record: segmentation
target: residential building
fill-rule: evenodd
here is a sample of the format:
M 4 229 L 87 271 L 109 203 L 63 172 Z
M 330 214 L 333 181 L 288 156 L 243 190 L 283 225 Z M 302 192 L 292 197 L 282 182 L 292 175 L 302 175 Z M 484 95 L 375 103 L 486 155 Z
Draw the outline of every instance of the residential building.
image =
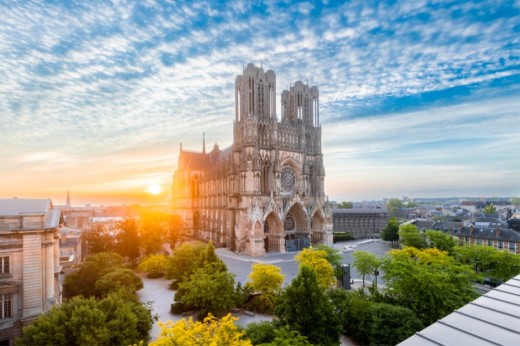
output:
M 319 93 L 317 87 L 298 81 L 281 94 L 281 120 L 276 113 L 276 76 L 274 71 L 248 64 L 235 80 L 235 111 L 232 145 L 222 150 L 216 143 L 210 152 L 206 152 L 204 138 L 202 153 L 184 150 L 181 143 L 178 165 L 173 177 L 172 190 L 172 211 L 182 218 L 185 235 L 210 240 L 219 246 L 224 246 L 238 253 L 261 256 L 268 252 L 281 252 L 300 249 L 311 244 L 332 244 L 332 213 L 324 192 L 324 180 L 325 174 L 321 144 L 321 127 L 319 119 Z
M 59 261 L 59 229 L 63 222 L 61 210 L 54 207 L 50 199 L 0 199 L 0 345 L 13 345 L 15 337 L 20 336 L 22 328 L 61 302 L 61 287 L 59 281 L 60 266 Z

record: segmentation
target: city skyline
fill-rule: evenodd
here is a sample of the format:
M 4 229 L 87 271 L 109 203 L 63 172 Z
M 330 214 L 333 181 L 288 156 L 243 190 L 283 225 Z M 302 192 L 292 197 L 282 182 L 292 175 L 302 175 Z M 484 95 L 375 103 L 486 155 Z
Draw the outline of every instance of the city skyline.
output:
M 231 145 L 234 115 L 234 79 L 249 61 L 277 73 L 277 113 L 280 117 L 280 92 L 299 79 L 319 87 L 326 194 L 333 200 L 361 201 L 387 197 L 520 196 L 520 145 L 519 24 L 519 5 L 506 1 L 434 3 L 415 1 L 371 5 L 362 1 L 276 4 L 267 2 L 198 2 L 191 4 L 156 1 L 71 2 L 59 1 L 48 3 L 18 1 L 0 5 L 0 72 L 4 79 L 0 85 L 0 197 L 49 198 L 62 205 L 69 190 L 73 204 L 155 203 L 167 201 L 181 141 L 184 149 L 202 151 L 202 133 L 206 133 L 206 148 L 210 150 L 215 142 L 222 148 Z

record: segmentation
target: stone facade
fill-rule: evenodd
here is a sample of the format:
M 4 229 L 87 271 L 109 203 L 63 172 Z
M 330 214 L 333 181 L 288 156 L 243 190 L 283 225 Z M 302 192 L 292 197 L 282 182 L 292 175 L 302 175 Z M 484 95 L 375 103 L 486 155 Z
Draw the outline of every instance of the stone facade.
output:
M 59 262 L 59 227 L 64 221 L 60 210 L 54 208 L 51 201 L 47 199 L 0 199 L 0 345 L 14 345 L 14 338 L 21 335 L 21 329 L 57 304 L 61 303 L 61 286 L 59 282 L 60 267 Z
M 349 232 L 355 239 L 368 238 L 376 238 L 380 237 L 381 233 L 387 226 L 389 219 L 389 214 L 386 208 L 356 208 L 352 209 L 333 209 L 333 228 L 334 232 Z
M 297 250 L 310 244 L 332 244 L 332 214 L 324 192 L 324 181 L 325 173 L 321 148 L 321 127 L 319 123 L 319 95 L 317 86 L 310 87 L 299 81 L 282 93 L 281 102 L 282 109 L 280 122 L 276 112 L 276 76 L 273 70 L 266 71 L 249 63 L 235 81 L 235 114 L 232 145 L 222 150 L 216 144 L 210 152 L 206 152 L 204 142 L 202 152 L 184 151 L 181 145 L 177 169 L 174 173 L 172 187 L 172 211 L 183 219 L 185 235 L 206 239 L 239 253 L 261 256 L 268 252 L 283 252 L 287 250 Z

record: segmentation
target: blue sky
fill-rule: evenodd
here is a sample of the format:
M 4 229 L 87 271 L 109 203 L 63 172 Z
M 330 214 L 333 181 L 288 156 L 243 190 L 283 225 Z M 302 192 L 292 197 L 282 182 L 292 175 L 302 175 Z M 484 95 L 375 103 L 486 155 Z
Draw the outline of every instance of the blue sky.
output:
M 231 144 L 234 113 L 234 79 L 248 62 L 276 71 L 279 114 L 279 93 L 298 79 L 319 87 L 327 193 L 333 200 L 367 200 L 385 197 L 472 196 L 520 196 L 520 4 L 512 1 L 327 1 L 317 2 L 227 1 L 0 1 L 0 197 L 51 197 L 62 204 L 68 189 L 78 202 L 125 202 L 154 183 L 168 190 L 176 165 L 180 141 L 186 149 L 200 150 L 204 131 L 209 146 L 216 141 L 222 148 Z

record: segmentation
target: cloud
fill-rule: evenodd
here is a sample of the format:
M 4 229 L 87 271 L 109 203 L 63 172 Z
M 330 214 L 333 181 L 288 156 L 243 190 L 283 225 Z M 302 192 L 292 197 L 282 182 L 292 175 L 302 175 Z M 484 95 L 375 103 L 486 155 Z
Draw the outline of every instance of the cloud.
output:
M 109 157 L 115 153 L 142 147 L 167 145 L 175 157 L 179 141 L 187 147 L 199 148 L 201 132 L 206 132 L 208 139 L 224 146 L 231 144 L 234 113 L 234 78 L 249 61 L 276 71 L 278 93 L 299 79 L 320 87 L 321 121 L 336 126 L 324 146 L 330 155 L 337 153 L 351 157 L 364 151 L 378 153 L 389 147 L 407 153 L 415 143 L 435 143 L 435 137 L 481 137 L 494 152 L 506 151 L 506 134 L 495 143 L 487 133 L 475 132 L 475 125 L 505 128 L 503 121 L 495 122 L 476 107 L 480 116 L 459 113 L 456 117 L 437 111 L 435 120 L 410 111 L 406 98 L 464 87 L 469 99 L 481 89 L 491 94 L 502 88 L 501 82 L 519 75 L 519 64 L 516 5 L 506 2 L 443 3 L 420 1 L 381 2 L 373 7 L 362 1 L 319 3 L 301 3 L 297 6 L 273 2 L 260 3 L 238 2 L 196 2 L 192 4 L 162 1 L 120 1 L 108 2 L 55 3 L 49 4 L 20 1 L 0 6 L 0 73 L 3 77 L 0 87 L 0 146 L 25 157 L 31 153 L 60 153 L 86 171 L 81 160 L 97 156 Z M 381 128 L 402 134 L 407 145 L 386 136 Z M 429 141 L 421 141 L 420 135 L 412 134 L 418 126 L 428 134 Z M 513 122 L 519 115 L 512 110 L 505 119 Z M 487 104 L 477 103 L 490 112 L 496 111 Z M 373 120 L 355 120 L 359 113 Z M 446 122 L 453 124 L 453 130 L 443 127 Z M 452 103 L 469 101 L 452 98 Z M 340 137 L 339 129 L 350 134 Z

